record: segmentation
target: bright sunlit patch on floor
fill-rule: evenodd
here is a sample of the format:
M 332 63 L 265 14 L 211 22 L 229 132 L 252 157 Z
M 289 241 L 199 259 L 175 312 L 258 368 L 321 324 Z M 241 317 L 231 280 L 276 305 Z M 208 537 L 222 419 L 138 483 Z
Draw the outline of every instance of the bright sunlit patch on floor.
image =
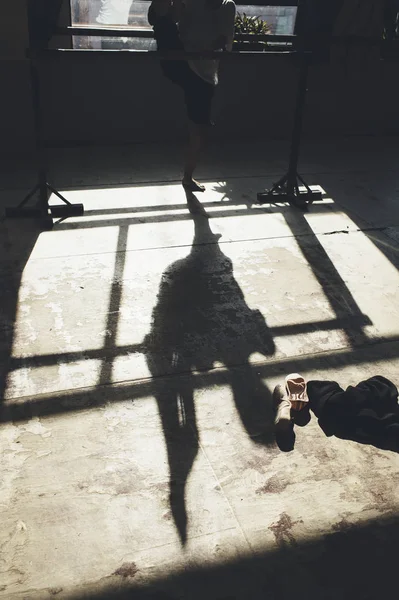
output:
M 109 215 L 133 211 L 150 211 L 160 205 L 165 209 L 169 208 L 165 205 L 166 198 L 171 208 L 178 207 L 184 207 L 186 203 L 184 191 L 181 185 L 175 184 L 164 185 L 157 184 L 153 185 L 140 185 L 109 187 L 91 188 L 84 188 L 73 190 L 66 190 L 61 192 L 67 200 L 73 203 L 84 203 L 85 212 L 89 215 L 100 214 Z M 50 204 L 57 204 L 60 202 L 53 194 L 50 200 Z
M 6 398 L 16 397 L 57 391 L 59 389 L 68 389 L 95 385 L 101 381 L 101 369 L 106 353 L 110 309 L 110 299 L 115 271 L 115 259 L 119 235 L 119 227 L 105 227 L 101 230 L 69 231 L 50 231 L 40 235 L 23 271 L 18 291 L 9 376 L 7 382 Z
M 296 429 L 296 446 L 291 454 L 282 453 L 275 442 L 271 391 L 293 369 L 310 378 L 333 379 L 346 386 L 380 373 L 394 381 L 398 371 L 398 347 L 393 338 L 399 329 L 398 273 L 383 252 L 394 239 L 363 231 L 330 196 L 304 213 L 284 205 L 255 206 L 256 193 L 267 181 L 238 179 L 208 184 L 210 189 L 197 199 L 211 218 L 189 213 L 184 193 L 178 184 L 64 191 L 66 197 L 87 207 L 84 217 L 63 220 L 39 237 L 22 276 L 22 284 L 6 291 L 7 327 L 12 328 L 7 354 L 7 396 L 0 433 L 2 529 L 0 543 L 4 550 L 5 595 L 60 593 L 111 595 L 132 584 L 133 595 L 152 591 L 178 597 L 184 590 L 201 595 L 198 581 L 221 597 L 256 598 L 261 588 L 278 594 L 286 580 L 274 575 L 287 571 L 287 556 L 306 555 L 319 574 L 325 568 L 334 575 L 334 559 L 346 548 L 368 555 L 376 538 L 363 536 L 362 527 L 378 515 L 378 536 L 384 511 L 390 515 L 398 500 L 397 489 L 390 484 L 396 473 L 395 455 L 325 435 L 314 416 L 306 427 Z M 325 578 L 313 578 L 310 569 L 304 580 L 321 582 L 313 598 L 324 596 Z M 242 568 L 256 551 L 260 571 Z M 392 343 L 373 346 L 376 336 Z M 280 588 L 269 590 L 268 575 Z M 341 572 L 350 561 L 343 552 Z M 358 546 L 351 541 L 360 529 Z M 194 572 L 194 587 L 190 588 L 191 568 Z
M 313 213 L 311 211 L 305 215 L 306 220 L 314 233 L 319 234 L 317 239 L 330 260 L 339 276 L 356 303 L 361 313 L 368 316 L 372 323 L 364 329 L 371 337 L 382 336 L 392 333 L 392 326 L 396 315 L 389 311 L 395 291 L 399 289 L 399 274 L 397 269 L 378 246 L 390 247 L 389 238 L 360 230 L 358 225 L 343 211 L 330 214 Z M 336 300 L 351 313 L 351 309 L 343 294 Z M 394 335 L 399 334 L 399 322 L 394 330 Z
M 41 233 L 31 254 L 30 260 L 44 259 L 66 258 L 72 256 L 84 255 L 88 256 L 103 253 L 115 252 L 120 228 L 116 225 L 105 225 L 101 228 L 67 229 L 61 230 L 56 224 L 52 231 Z M 46 263 L 42 262 L 42 270 L 46 270 Z M 70 224 L 70 218 L 63 223 Z
M 328 351 L 347 345 L 351 329 L 372 337 L 383 335 L 392 329 L 392 321 L 387 318 L 392 292 L 379 282 L 390 280 L 394 288 L 399 284 L 397 271 L 353 221 L 327 195 L 323 202 L 314 204 L 306 214 L 283 206 L 258 207 L 251 201 L 256 198 L 257 183 L 235 180 L 228 182 L 208 182 L 205 195 L 197 194 L 199 203 L 210 216 L 208 233 L 196 228 L 202 217 L 189 212 L 181 185 L 177 184 L 72 190 L 63 192 L 71 202 L 82 202 L 87 210 L 83 217 L 65 220 L 55 225 L 54 230 L 40 235 L 22 278 L 20 305 L 14 339 L 14 356 L 20 356 L 20 348 L 29 343 L 32 356 L 38 356 L 38 369 L 47 369 L 50 392 L 58 386 L 77 386 L 130 380 L 136 376 L 145 378 L 151 376 L 142 344 L 152 327 L 153 312 L 163 276 L 173 264 L 178 270 L 196 261 L 220 260 L 224 279 L 238 282 L 248 309 L 258 311 L 277 347 L 260 352 L 255 348 L 248 360 L 259 362 L 271 357 L 289 356 L 294 350 L 300 354 L 313 350 Z M 29 394 L 39 390 L 41 383 L 35 384 L 34 364 L 27 370 L 22 364 L 11 383 L 20 395 L 27 377 L 33 379 Z M 59 362 L 57 356 L 82 351 L 82 359 Z M 100 354 L 87 361 L 83 356 L 87 348 L 98 349 Z M 41 355 L 54 356 L 53 363 L 39 368 Z M 212 262 L 209 274 L 218 272 L 217 262 Z M 225 366 L 216 356 L 214 367 Z M 225 272 L 230 260 L 233 272 Z M 235 304 L 227 298 L 227 306 Z M 86 373 L 80 377 L 79 367 Z M 365 277 L 364 264 L 368 266 Z
M 7 377 L 5 400 L 13 403 L 18 402 L 17 398 L 24 398 L 41 394 L 49 394 L 58 392 L 60 390 L 70 390 L 87 387 L 95 385 L 99 381 L 103 360 L 85 360 L 60 363 L 57 359 L 57 353 L 54 353 L 54 360 L 52 365 L 40 366 L 40 353 L 37 357 L 37 363 L 29 367 L 21 367 L 15 370 L 10 370 Z

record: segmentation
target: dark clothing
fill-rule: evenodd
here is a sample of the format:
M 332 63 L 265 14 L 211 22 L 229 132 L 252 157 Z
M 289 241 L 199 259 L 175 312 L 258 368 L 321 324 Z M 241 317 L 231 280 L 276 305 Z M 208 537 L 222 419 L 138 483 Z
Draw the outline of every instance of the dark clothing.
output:
M 178 85 L 183 89 L 188 117 L 194 123 L 200 125 L 212 125 L 211 119 L 212 103 L 214 93 L 214 86 L 205 81 L 194 72 L 186 61 L 182 60 L 161 60 L 160 62 L 163 73 L 172 83 Z M 160 51 L 184 51 L 184 47 L 180 39 L 177 25 L 170 14 L 163 16 L 157 16 L 151 4 L 148 14 L 148 20 L 154 31 L 154 36 L 157 43 L 157 49 Z
M 153 27 L 155 40 L 156 39 L 158 50 L 162 51 L 173 50 L 185 50 L 179 36 L 178 27 L 170 13 L 163 16 L 157 16 L 152 4 L 148 11 L 148 22 Z
M 345 391 L 334 381 L 309 381 L 307 387 L 310 407 L 319 420 L 319 424 L 327 436 L 334 435 L 341 438 L 374 445 L 380 448 L 399 451 L 399 416 L 398 391 L 395 385 L 387 379 L 381 376 L 376 376 L 360 383 L 356 387 L 351 386 Z
M 62 4 L 62 0 L 28 0 L 27 6 L 29 27 L 30 45 L 33 48 L 46 48 L 54 33 L 58 20 Z

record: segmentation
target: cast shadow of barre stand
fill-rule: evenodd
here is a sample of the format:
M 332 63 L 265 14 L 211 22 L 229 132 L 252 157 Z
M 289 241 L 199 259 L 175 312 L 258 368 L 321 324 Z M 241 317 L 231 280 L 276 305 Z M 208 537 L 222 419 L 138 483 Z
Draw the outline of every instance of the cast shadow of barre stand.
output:
M 191 250 L 188 256 L 171 264 L 162 275 L 157 302 L 152 314 L 152 329 L 144 340 L 147 362 L 154 381 L 156 397 L 166 443 L 170 473 L 170 507 L 182 544 L 187 540 L 187 514 L 185 502 L 185 486 L 199 449 L 199 433 L 196 422 L 194 395 L 194 371 L 210 371 L 216 362 L 227 366 L 226 383 L 231 386 L 236 407 L 244 427 L 250 437 L 257 443 L 268 445 L 274 442 L 271 394 L 249 362 L 250 355 L 256 352 L 266 355 L 274 354 L 275 346 L 263 317 L 258 311 L 251 310 L 246 303 L 242 291 L 234 277 L 232 261 L 222 252 L 218 243 L 220 236 L 212 233 L 206 213 L 197 212 L 200 205 L 193 194 L 187 193 L 188 205 L 194 221 L 195 232 Z

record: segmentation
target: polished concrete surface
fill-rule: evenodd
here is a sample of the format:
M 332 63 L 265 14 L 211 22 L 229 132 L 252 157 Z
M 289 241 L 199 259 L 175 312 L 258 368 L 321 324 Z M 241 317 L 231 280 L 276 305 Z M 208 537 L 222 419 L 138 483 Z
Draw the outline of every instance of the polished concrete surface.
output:
M 314 415 L 307 427 L 296 427 L 295 449 L 284 453 L 275 442 L 271 391 L 289 372 L 298 371 L 309 379 L 333 379 L 345 386 L 379 373 L 399 383 L 399 209 L 398 144 L 396 139 L 349 140 L 308 144 L 303 151 L 302 171 L 310 183 L 323 189 L 324 197 L 305 214 L 283 205 L 256 206 L 256 192 L 268 187 L 285 169 L 287 149 L 280 141 L 266 146 L 211 147 L 198 175 L 207 185 L 207 193 L 187 198 L 179 183 L 179 147 L 60 150 L 51 154 L 52 181 L 72 201 L 85 203 L 85 216 L 57 222 L 52 231 L 42 232 L 29 220 L 1 222 L 0 288 L 1 312 L 0 502 L 2 521 L 0 536 L 0 597 L 11 600 L 57 598 L 249 599 L 305 597 L 312 599 L 371 599 L 384 597 L 395 583 L 395 558 L 399 533 L 398 455 L 338 438 L 326 438 Z M 0 207 L 17 202 L 32 180 L 30 169 L 10 163 L 0 179 Z

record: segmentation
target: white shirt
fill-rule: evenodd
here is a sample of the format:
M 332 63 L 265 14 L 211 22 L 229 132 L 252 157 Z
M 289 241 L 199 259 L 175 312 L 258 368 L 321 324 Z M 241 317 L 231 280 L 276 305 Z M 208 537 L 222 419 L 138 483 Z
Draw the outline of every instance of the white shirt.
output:
M 133 0 L 101 0 L 101 5 L 99 14 L 96 21 L 101 24 L 124 25 L 128 24 L 130 9 Z
M 180 34 L 184 47 L 187 52 L 195 52 L 212 51 L 212 46 L 216 39 L 224 35 L 227 39 L 226 49 L 231 51 L 233 45 L 236 8 L 233 0 L 224 0 L 219 8 L 215 9 L 208 8 L 205 4 L 203 0 L 186 0 L 186 7 L 184 16 L 180 24 Z M 188 62 L 193 71 L 197 73 L 204 80 L 213 85 L 218 85 L 218 74 L 219 60 L 206 59 L 202 60 L 189 60 Z

